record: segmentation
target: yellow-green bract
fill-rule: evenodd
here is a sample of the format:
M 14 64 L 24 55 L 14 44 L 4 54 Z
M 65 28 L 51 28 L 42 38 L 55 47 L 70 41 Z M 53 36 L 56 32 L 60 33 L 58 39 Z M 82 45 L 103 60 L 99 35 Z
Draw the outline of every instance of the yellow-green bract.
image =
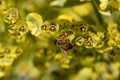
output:
M 37 13 L 29 13 L 26 18 L 26 22 L 29 28 L 28 28 L 31 32 L 31 34 L 35 36 L 39 36 L 39 35 L 41 32 L 41 28 L 40 27 L 42 26 L 43 22 L 41 15 L 40 15 Z

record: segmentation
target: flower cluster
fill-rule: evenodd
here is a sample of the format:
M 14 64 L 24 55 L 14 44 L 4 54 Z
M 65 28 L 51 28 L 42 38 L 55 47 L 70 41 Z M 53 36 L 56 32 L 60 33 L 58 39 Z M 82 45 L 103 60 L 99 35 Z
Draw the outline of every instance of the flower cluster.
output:
M 63 15 L 61 15 L 57 18 L 54 20 L 49 20 L 45 21 L 41 18 L 43 17 L 37 13 L 30 13 L 27 15 L 25 20 L 19 18 L 19 16 L 17 8 L 11 7 L 12 8 L 4 9 L 3 12 L 3 20 L 10 25 L 7 26 L 7 28 L 8 32 L 19 42 L 23 41 L 24 43 L 25 39 L 25 38 L 28 32 L 30 32 L 33 36 L 38 37 L 42 34 L 40 33 L 46 33 L 51 35 L 55 40 L 55 45 L 57 46 L 64 52 L 68 50 L 73 48 L 76 44 L 78 46 L 82 46 L 82 45 L 86 48 L 100 48 L 104 46 L 106 40 L 108 40 L 108 36 L 109 35 L 111 36 L 110 39 L 113 38 L 112 39 L 116 37 L 113 36 L 112 38 L 111 29 L 110 30 L 108 26 L 108 32 L 110 32 L 106 34 L 106 32 L 95 31 L 94 34 L 91 30 L 91 27 L 94 30 L 91 26 L 84 22 L 77 22 L 73 21 L 71 17 Z M 119 41 L 119 36 L 118 34 L 117 41 L 116 41 L 118 44 L 113 46 L 118 46 L 119 45 L 118 39 Z M 109 45 L 114 43 L 116 42 L 110 43 L 111 40 L 109 40 L 108 46 Z M 112 29 L 112 33 L 114 31 L 116 30 Z
M 28 58 L 29 55 L 28 63 L 30 59 L 30 61 L 34 63 L 30 64 L 33 65 L 39 69 L 40 69 L 44 71 L 53 65 L 60 65 L 61 68 L 58 69 L 73 69 L 77 68 L 80 69 L 79 66 L 89 66 L 93 68 L 97 71 L 96 66 L 97 66 L 97 62 L 104 61 L 108 64 L 108 63 L 117 60 L 115 61 L 120 61 L 119 56 L 120 41 L 120 37 L 119 24 L 117 26 L 117 22 L 115 22 L 108 24 L 106 20 L 106 24 L 98 24 L 92 25 L 83 20 L 79 21 L 74 20 L 71 16 L 63 15 L 59 15 L 55 18 L 50 20 L 44 20 L 43 16 L 36 12 L 32 12 L 25 15 L 24 19 L 20 14 L 19 9 L 14 7 L 8 7 L 4 9 L 0 9 L 0 28 L 1 26 L 0 33 L 0 39 L 1 37 L 0 44 L 0 74 L 6 71 L 3 69 L 6 69 L 11 66 L 12 66 L 13 62 L 23 53 L 25 53 L 22 55 Z M 114 8 L 119 10 L 119 6 L 118 5 L 120 4 L 118 0 L 100 0 L 100 9 L 102 10 L 106 10 L 111 6 Z M 112 73 L 111 68 L 107 68 L 109 73 Z M 107 30 L 100 30 L 102 29 L 104 25 L 107 27 L 103 28 Z M 80 0 L 80 2 L 82 1 L 83 2 L 87 0 Z M 86 1 L 91 2 L 91 0 Z M 95 61 L 95 65 L 94 67 L 94 63 Z M 98 69 L 98 73 L 100 73 L 99 71 Z M 98 53 L 103 53 L 101 54 Z
M 5 67 L 9 66 L 13 63 L 14 59 L 18 57 L 22 52 L 22 49 L 20 47 L 14 46 L 3 46 L 5 47 L 1 47 L 0 50 L 0 65 L 1 67 Z
M 115 8 L 115 9 L 120 11 L 120 1 L 118 0 L 100 0 L 100 9 L 102 10 L 106 10 L 111 7 Z

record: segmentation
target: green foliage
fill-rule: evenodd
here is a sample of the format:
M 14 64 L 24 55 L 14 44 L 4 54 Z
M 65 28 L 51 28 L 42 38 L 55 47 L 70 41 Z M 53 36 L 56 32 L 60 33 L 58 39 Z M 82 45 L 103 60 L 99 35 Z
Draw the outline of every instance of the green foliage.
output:
M 0 80 L 58 80 L 114 80 L 119 80 L 120 78 L 120 23 L 119 19 L 120 9 L 120 0 L 1 0 L 0 3 Z

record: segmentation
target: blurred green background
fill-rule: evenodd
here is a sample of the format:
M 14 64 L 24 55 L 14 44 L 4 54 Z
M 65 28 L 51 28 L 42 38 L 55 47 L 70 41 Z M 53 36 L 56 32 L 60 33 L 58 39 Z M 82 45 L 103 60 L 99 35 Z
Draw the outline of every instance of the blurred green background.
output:
M 18 46 L 22 48 L 22 54 L 13 60 L 10 66 L 0 66 L 0 80 L 120 80 L 120 48 L 119 46 L 111 45 L 113 46 L 106 45 L 103 47 L 99 49 L 91 48 L 93 49 L 88 49 L 84 47 L 82 47 L 74 46 L 73 49 L 67 51 L 67 53 L 64 53 L 58 49 L 54 43 L 54 39 L 55 37 L 47 33 L 41 33 L 39 37 L 32 36 L 30 32 L 29 32 L 25 35 L 26 39 L 26 40 L 22 42 L 18 42 L 12 37 L 11 36 L 6 27 L 9 25 L 3 21 L 3 17 L 1 12 L 0 15 L 0 51 L 2 51 L 2 48 L 6 46 L 10 47 L 13 52 L 15 48 L 11 48 L 11 46 Z M 110 25 L 114 25 L 115 22 L 117 24 L 118 36 L 118 44 L 116 45 L 120 45 L 120 22 L 119 17 L 120 19 L 119 5 L 119 0 L 0 0 L 0 10 L 7 8 L 12 7 L 18 8 L 18 12 L 21 20 L 25 20 L 27 15 L 30 13 L 35 12 L 41 15 L 43 20 L 43 21 L 50 20 L 54 20 L 58 18 L 58 16 L 62 15 L 66 15 L 72 17 L 74 23 L 75 22 L 84 22 L 91 26 L 91 31 L 103 31 L 107 33 L 109 24 Z M 0 64 L 4 64 L 1 59 Z M 7 63 L 11 62 L 8 60 L 9 61 L 4 61 Z M 108 2 L 111 1 L 112 3 Z M 116 3 L 116 6 L 112 6 L 115 5 Z M 99 5 L 101 4 L 102 6 Z

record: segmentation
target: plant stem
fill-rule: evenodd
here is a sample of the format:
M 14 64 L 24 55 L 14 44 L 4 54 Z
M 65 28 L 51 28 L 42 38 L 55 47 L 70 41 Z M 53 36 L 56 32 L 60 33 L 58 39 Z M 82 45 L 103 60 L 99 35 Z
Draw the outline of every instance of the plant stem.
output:
M 100 25 L 104 23 L 103 19 L 97 8 L 97 6 L 95 0 L 92 0 L 91 2 L 94 10 L 98 19 Z

